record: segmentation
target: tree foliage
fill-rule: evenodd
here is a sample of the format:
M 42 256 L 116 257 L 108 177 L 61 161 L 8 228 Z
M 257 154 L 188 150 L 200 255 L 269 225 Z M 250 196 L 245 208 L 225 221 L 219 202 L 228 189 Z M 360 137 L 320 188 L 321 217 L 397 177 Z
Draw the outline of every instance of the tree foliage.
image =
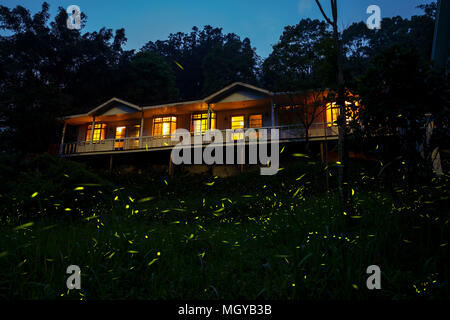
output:
M 263 81 L 271 90 L 288 91 L 294 91 L 303 88 L 311 88 L 316 87 L 334 82 L 335 74 L 335 68 L 332 62 L 334 58 L 333 49 L 333 44 L 331 32 L 325 22 L 317 20 L 313 20 L 309 19 L 302 19 L 296 26 L 286 26 L 283 33 L 280 38 L 279 42 L 273 46 L 273 51 L 264 62 L 263 67 Z
M 162 59 L 154 55 L 150 56 L 134 55 L 133 51 L 127 51 L 123 49 L 126 40 L 124 28 L 114 31 L 102 27 L 99 31 L 82 33 L 78 30 L 71 30 L 66 27 L 67 14 L 64 8 L 60 7 L 53 21 L 50 20 L 49 5 L 44 2 L 40 11 L 33 15 L 25 8 L 21 6 L 11 9 L 0 5 L 0 27 L 7 35 L 0 37 L 0 120 L 2 125 L 1 136 L 1 148 L 12 151 L 35 152 L 45 151 L 50 144 L 58 142 L 60 129 L 57 117 L 84 112 L 114 96 L 122 94 L 133 101 L 157 102 L 177 97 L 172 71 Z M 88 18 L 82 13 L 82 27 Z
M 445 79 L 442 73 L 433 69 L 430 63 L 423 63 L 419 54 L 416 50 L 399 46 L 394 46 L 376 57 L 370 70 L 360 79 L 358 90 L 363 107 L 359 113 L 362 134 L 364 138 L 381 137 L 388 137 L 390 143 L 381 145 L 380 151 L 384 151 L 383 162 L 394 161 L 399 155 L 407 166 L 407 176 L 412 179 L 427 176 L 431 173 L 433 151 L 437 148 L 447 146 L 450 137 L 448 133 L 450 105 L 450 91 L 449 78 Z
M 251 83 L 256 83 L 256 69 L 258 57 L 248 38 L 242 40 L 234 33 L 223 34 L 222 29 L 210 26 L 206 26 L 201 30 L 194 26 L 190 33 L 179 32 L 175 34 L 170 34 L 167 40 L 150 41 L 140 50 L 156 52 L 164 56 L 171 65 L 175 73 L 177 86 L 180 91 L 180 97 L 184 100 L 201 98 L 233 82 L 240 81 Z

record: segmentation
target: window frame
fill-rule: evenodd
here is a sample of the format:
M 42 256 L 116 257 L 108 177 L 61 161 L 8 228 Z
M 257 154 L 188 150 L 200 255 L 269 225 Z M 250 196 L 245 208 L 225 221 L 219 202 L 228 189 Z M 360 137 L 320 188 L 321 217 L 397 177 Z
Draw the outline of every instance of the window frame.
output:
M 177 128 L 178 117 L 175 115 L 167 115 L 163 116 L 154 116 L 152 120 L 152 136 L 155 138 L 164 138 L 172 136 Z M 170 131 L 168 135 L 163 134 L 163 124 L 165 123 L 169 123 L 169 129 Z M 157 124 L 161 124 L 161 132 L 160 134 L 156 134 L 155 130 Z M 164 121 L 165 118 L 170 118 L 170 121 Z M 155 121 L 158 119 L 163 119 L 162 121 L 158 122 Z M 174 128 L 172 128 L 172 125 L 174 125 Z M 175 120 L 172 119 L 175 118 Z
M 335 123 L 338 119 L 340 114 L 340 108 L 337 104 L 336 102 L 331 102 L 326 104 L 326 117 L 327 127 L 337 126 L 337 124 Z M 334 119 L 334 117 L 336 114 L 336 119 Z M 336 110 L 335 112 L 332 110 Z
M 99 123 L 94 123 L 94 127 L 92 130 L 92 124 L 88 124 L 86 131 L 85 143 L 86 142 L 98 143 L 101 141 L 106 139 L 106 135 L 107 125 L 106 123 L 101 122 Z M 99 130 L 99 139 L 95 139 L 97 130 L 98 132 Z M 95 127 L 100 126 L 99 129 Z M 92 142 L 91 139 L 91 134 L 92 136 Z M 92 135 L 92 131 L 93 129 L 93 133 Z
M 248 117 L 248 128 L 253 128 L 255 129 L 262 128 L 264 127 L 263 123 L 264 125 L 264 115 L 261 113 L 256 113 L 252 114 L 249 114 Z M 251 117 L 254 116 L 261 116 L 261 126 L 259 127 L 252 127 L 251 124 Z
M 246 119 L 245 114 L 237 114 L 235 115 L 231 115 L 230 118 L 230 126 L 231 130 L 242 130 L 242 132 L 233 132 L 233 140 L 243 140 L 244 138 L 244 131 L 246 127 L 245 124 L 246 124 L 245 121 Z M 242 120 L 243 127 L 234 129 L 233 126 L 233 118 L 235 118 L 236 117 L 240 117 L 244 118 Z
M 191 132 L 195 134 L 196 135 L 203 134 L 208 130 L 207 126 L 208 118 L 208 113 L 201 112 L 191 113 L 191 123 L 190 128 L 191 126 Z M 217 115 L 215 112 L 211 112 L 211 129 L 216 129 L 217 123 Z M 194 121 L 201 121 L 201 131 L 195 131 Z M 203 121 L 206 121 L 206 130 L 203 130 Z M 202 117 L 195 119 L 194 117 L 198 115 Z M 206 115 L 205 119 L 203 116 Z

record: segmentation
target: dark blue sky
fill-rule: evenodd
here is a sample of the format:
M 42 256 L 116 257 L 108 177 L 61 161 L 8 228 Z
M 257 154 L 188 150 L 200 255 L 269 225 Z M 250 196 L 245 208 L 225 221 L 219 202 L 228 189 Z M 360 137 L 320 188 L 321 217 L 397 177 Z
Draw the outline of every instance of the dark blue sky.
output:
M 149 40 L 165 40 L 170 33 L 180 32 L 189 32 L 194 25 L 201 27 L 208 25 L 223 28 L 224 33 L 233 32 L 242 38 L 249 37 L 258 54 L 265 59 L 271 51 L 271 46 L 277 42 L 285 25 L 295 25 L 302 17 L 322 18 L 314 0 L 164 0 L 160 1 L 152 0 L 130 0 L 126 1 L 110 0 L 47 0 L 51 7 L 52 16 L 59 5 L 65 8 L 72 4 L 78 5 L 88 18 L 85 32 L 97 30 L 104 26 L 111 29 L 125 28 L 128 40 L 127 49 L 139 49 Z M 408 18 L 413 15 L 421 14 L 421 11 L 415 8 L 418 4 L 431 2 L 433 0 L 339 0 L 340 22 L 339 27 L 345 27 L 356 21 L 366 21 L 368 17 L 366 10 L 368 6 L 374 4 L 380 6 L 382 17 L 390 17 L 399 15 Z M 33 13 L 39 10 L 42 2 L 38 0 L 19 1 L 15 0 L 2 0 L 2 5 L 12 8 L 19 4 L 29 9 Z M 321 0 L 327 13 L 329 13 L 329 0 Z

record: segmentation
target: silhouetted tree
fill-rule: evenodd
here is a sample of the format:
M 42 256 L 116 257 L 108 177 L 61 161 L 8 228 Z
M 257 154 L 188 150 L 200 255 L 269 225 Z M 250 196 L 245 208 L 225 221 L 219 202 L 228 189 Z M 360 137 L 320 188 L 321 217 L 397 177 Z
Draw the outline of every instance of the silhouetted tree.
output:
M 0 5 L 0 29 L 6 31 L 6 35 L 0 37 L 0 94 L 1 148 L 21 152 L 39 152 L 46 151 L 49 145 L 59 141 L 60 132 L 57 117 L 86 111 L 113 96 L 120 95 L 122 88 L 129 98 L 133 98 L 130 86 L 135 86 L 137 82 L 146 88 L 157 88 L 161 90 L 156 95 L 154 91 L 147 91 L 147 103 L 176 98 L 176 90 L 171 80 L 171 68 L 154 56 L 148 59 L 138 55 L 133 61 L 133 51 L 127 51 L 122 48 L 126 41 L 125 32 L 121 29 L 114 31 L 103 28 L 97 32 L 85 33 L 80 30 L 71 30 L 67 28 L 67 14 L 65 9 L 60 7 L 53 21 L 50 22 L 49 5 L 44 2 L 40 11 L 33 15 L 21 5 L 11 9 Z M 81 17 L 82 27 L 86 22 L 86 17 L 83 13 Z M 141 92 L 137 98 L 145 100 Z M 135 73 L 142 67 L 140 76 Z M 135 78 L 145 76 L 145 80 Z
M 264 62 L 262 67 L 264 84 L 269 88 L 276 91 L 297 91 L 301 89 L 325 86 L 335 82 L 335 75 L 334 53 L 332 35 L 326 23 L 318 20 L 313 20 L 309 19 L 302 19 L 297 25 L 285 27 L 284 31 L 280 38 L 279 42 L 273 46 L 273 51 Z
M 175 73 L 177 86 L 180 91 L 181 100 L 196 99 L 214 92 L 226 85 L 236 81 L 256 82 L 256 68 L 258 57 L 247 38 L 242 41 L 236 34 L 223 34 L 222 29 L 206 26 L 201 30 L 194 26 L 190 34 L 180 32 L 175 34 L 170 34 L 167 40 L 154 42 L 150 41 L 140 50 L 156 52 L 167 58 Z

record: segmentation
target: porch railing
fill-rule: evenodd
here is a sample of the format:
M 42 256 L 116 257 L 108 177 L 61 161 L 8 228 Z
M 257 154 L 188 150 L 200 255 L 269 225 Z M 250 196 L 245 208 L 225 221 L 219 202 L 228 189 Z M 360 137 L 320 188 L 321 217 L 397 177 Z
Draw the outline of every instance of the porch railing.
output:
M 61 155 L 81 154 L 86 153 L 124 151 L 172 148 L 180 141 L 173 141 L 174 135 L 159 136 L 130 137 L 118 139 L 108 139 L 96 141 L 82 141 L 63 144 Z M 272 140 L 270 133 L 270 129 L 279 129 L 279 141 L 301 140 L 306 138 L 306 131 L 303 125 L 282 125 L 282 126 L 259 128 L 246 128 L 231 131 L 233 139 L 239 141 L 248 141 L 250 136 L 251 139 L 261 140 L 262 134 L 262 129 L 267 130 L 267 139 Z M 308 133 L 309 139 L 315 139 L 328 137 L 332 138 L 338 136 L 338 128 L 330 123 L 315 123 L 309 128 Z M 227 133 L 231 130 L 221 130 L 223 141 L 227 141 Z M 202 133 L 194 132 L 190 132 L 191 136 L 199 135 Z M 255 130 L 255 135 L 249 134 L 248 130 Z

